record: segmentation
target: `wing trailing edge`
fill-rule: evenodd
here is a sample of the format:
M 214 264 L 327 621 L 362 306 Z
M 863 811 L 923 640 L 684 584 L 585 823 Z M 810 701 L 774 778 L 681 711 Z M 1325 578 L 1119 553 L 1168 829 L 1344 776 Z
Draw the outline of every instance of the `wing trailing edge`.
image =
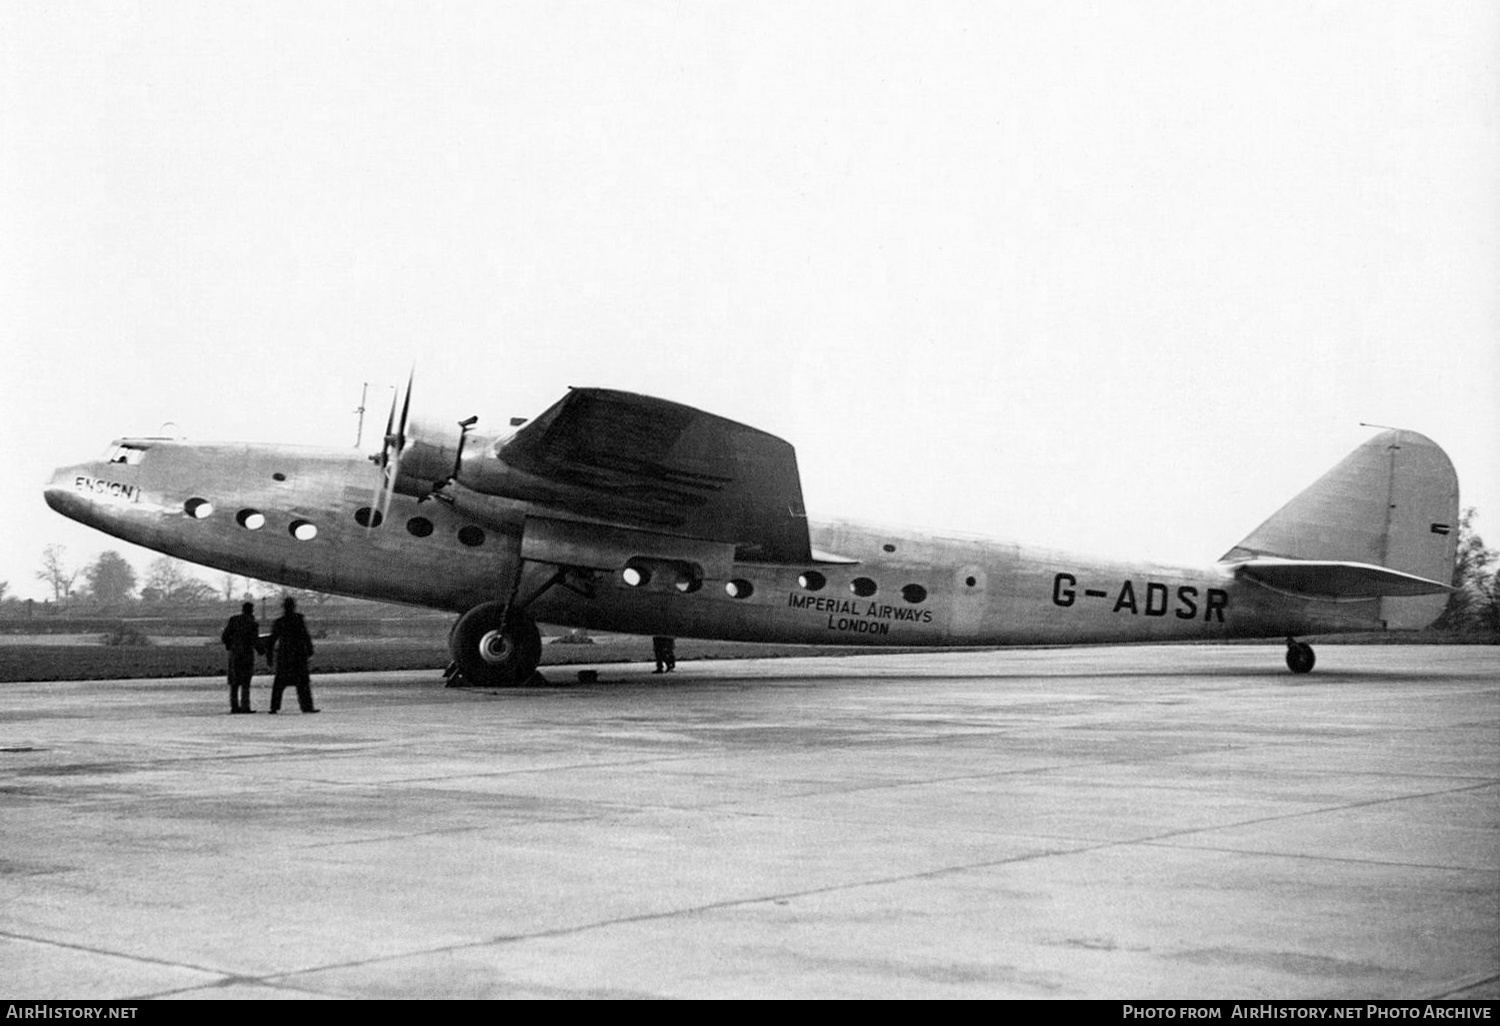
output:
M 1258 557 L 1232 564 L 1237 576 L 1281 590 L 1310 596 L 1356 599 L 1447 594 L 1454 590 L 1449 584 L 1376 565 L 1351 561 L 1286 559 L 1271 557 Z

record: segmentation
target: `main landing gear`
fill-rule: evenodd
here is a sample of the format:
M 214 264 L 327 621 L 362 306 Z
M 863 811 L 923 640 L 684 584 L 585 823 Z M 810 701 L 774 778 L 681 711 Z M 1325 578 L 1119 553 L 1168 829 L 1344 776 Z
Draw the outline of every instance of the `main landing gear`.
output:
M 1289 669 L 1295 674 L 1306 674 L 1313 669 L 1316 659 L 1313 648 L 1288 636 L 1287 643 L 1286 662 Z
M 448 636 L 453 661 L 445 673 L 448 686 L 505 687 L 526 685 L 535 676 L 542 654 L 541 636 L 535 620 L 527 610 L 542 595 L 553 587 L 561 586 L 585 598 L 594 598 L 595 581 L 590 570 L 559 565 L 553 574 L 528 596 L 519 599 L 520 577 L 513 584 L 510 602 L 490 601 L 474 606 L 459 618 Z
M 480 687 L 503 687 L 524 685 L 535 673 L 541 658 L 542 646 L 540 632 L 530 615 L 497 600 L 473 607 L 458 620 L 450 635 L 449 642 L 454 661 L 449 674 L 449 683 Z

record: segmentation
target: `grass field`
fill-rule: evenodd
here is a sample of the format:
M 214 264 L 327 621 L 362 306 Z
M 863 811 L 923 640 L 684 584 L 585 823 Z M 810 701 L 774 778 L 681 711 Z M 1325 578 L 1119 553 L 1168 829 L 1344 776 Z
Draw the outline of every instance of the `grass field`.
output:
M 0 623 L 0 682 L 222 676 L 225 672 L 225 653 L 217 639 L 222 620 L 217 614 L 199 617 L 149 618 L 38 618 Z M 450 660 L 446 640 L 451 618 L 446 615 L 404 611 L 400 615 L 324 616 L 324 629 L 316 634 L 313 673 L 412 670 L 439 674 Z M 548 628 L 543 650 L 542 667 L 598 665 L 652 661 L 651 639 L 626 635 L 593 634 L 589 643 L 570 643 L 559 628 Z M 679 639 L 676 646 L 678 661 L 825 655 L 852 655 L 899 651 L 888 649 L 760 644 Z M 1315 644 L 1456 644 L 1494 641 L 1433 631 L 1308 638 Z M 145 644 L 104 644 L 104 638 L 126 629 Z M 257 674 L 266 674 L 264 661 L 258 661 Z M 1244 643 L 1275 644 L 1275 639 Z

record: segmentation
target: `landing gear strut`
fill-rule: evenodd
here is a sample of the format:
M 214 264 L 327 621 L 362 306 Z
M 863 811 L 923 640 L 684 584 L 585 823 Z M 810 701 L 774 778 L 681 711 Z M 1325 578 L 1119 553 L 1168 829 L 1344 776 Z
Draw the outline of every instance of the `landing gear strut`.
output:
M 553 587 L 561 586 L 587 599 L 595 596 L 595 576 L 587 569 L 558 564 L 553 573 L 527 597 L 520 597 L 521 578 L 518 574 L 511 587 L 509 602 L 491 601 L 475 606 L 461 616 L 450 632 L 448 643 L 454 660 L 445 671 L 446 686 L 508 687 L 524 685 L 533 678 L 541 659 L 542 647 L 540 634 L 535 621 L 527 610 L 539 598 Z
M 1289 637 L 1287 641 L 1286 664 L 1293 674 L 1306 674 L 1313 669 L 1316 659 L 1313 648 L 1309 644 L 1298 642 Z
M 535 622 L 528 614 L 498 601 L 482 603 L 471 609 L 458 620 L 450 636 L 450 647 L 454 660 L 454 669 L 471 687 L 502 687 L 524 685 L 534 674 L 540 661 L 542 648 L 540 634 Z

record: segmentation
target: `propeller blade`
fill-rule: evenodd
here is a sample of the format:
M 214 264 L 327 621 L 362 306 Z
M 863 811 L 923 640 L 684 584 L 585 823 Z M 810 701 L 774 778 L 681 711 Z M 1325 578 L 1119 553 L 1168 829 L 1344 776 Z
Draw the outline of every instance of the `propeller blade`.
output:
M 372 495 L 366 527 L 367 532 L 384 520 L 383 509 L 388 508 L 395 478 L 390 472 L 392 460 L 392 433 L 396 420 L 396 412 L 399 398 L 393 391 L 392 400 L 385 429 L 382 435 L 381 449 L 378 455 L 372 459 L 377 469 L 377 478 Z M 405 417 L 403 412 L 403 427 Z
M 398 430 L 399 443 L 398 449 L 404 447 L 406 439 L 406 433 L 414 380 L 414 366 L 410 372 L 402 407 L 401 417 Z
M 399 469 L 399 453 L 389 472 L 389 478 L 385 481 L 386 486 L 382 503 L 378 508 L 378 512 L 372 511 L 371 517 L 373 521 L 377 520 L 383 523 L 387 517 L 393 498 L 396 475 Z
M 395 420 L 397 401 L 398 397 L 393 390 L 392 401 L 385 430 L 382 436 L 381 465 L 384 466 L 388 461 L 388 449 Z
M 401 411 L 400 421 L 395 436 L 387 436 L 391 454 L 386 469 L 387 477 L 383 504 L 379 508 L 378 518 L 382 523 L 387 518 L 393 497 L 395 483 L 399 478 L 399 468 L 402 454 L 406 445 L 406 438 L 414 380 L 414 366 L 410 372 Z M 371 512 L 372 522 L 378 515 Z M 392 414 L 396 405 L 393 399 Z
M 377 462 L 376 467 L 377 477 L 367 509 L 366 518 L 363 525 L 367 533 L 377 525 L 378 512 L 383 501 L 383 496 L 387 486 L 386 473 L 385 468 Z

